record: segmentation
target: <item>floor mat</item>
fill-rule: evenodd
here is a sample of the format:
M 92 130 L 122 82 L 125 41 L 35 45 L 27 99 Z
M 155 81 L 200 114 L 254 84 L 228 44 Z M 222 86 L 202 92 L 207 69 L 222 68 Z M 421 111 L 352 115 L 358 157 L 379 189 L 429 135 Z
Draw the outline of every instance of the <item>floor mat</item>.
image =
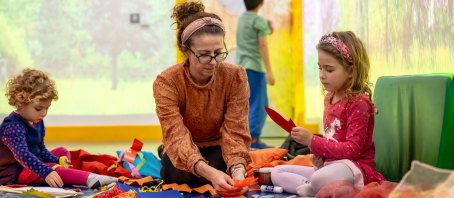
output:
M 274 195 L 275 198 L 286 197 L 294 195 L 295 194 L 283 193 L 276 193 L 262 192 L 258 190 L 259 191 L 249 191 L 246 196 L 246 197 L 250 198 L 252 195 L 257 194 L 261 196 L 270 195 Z M 183 196 L 186 198 L 219 198 L 222 196 L 218 195 L 216 195 L 210 196 L 212 195 L 203 194 L 183 193 Z M 86 196 L 90 196 L 96 194 L 92 189 L 79 188 L 84 192 L 84 195 L 80 196 L 78 196 L 78 198 L 82 198 Z M 252 188 L 258 188 L 258 186 L 252 186 Z

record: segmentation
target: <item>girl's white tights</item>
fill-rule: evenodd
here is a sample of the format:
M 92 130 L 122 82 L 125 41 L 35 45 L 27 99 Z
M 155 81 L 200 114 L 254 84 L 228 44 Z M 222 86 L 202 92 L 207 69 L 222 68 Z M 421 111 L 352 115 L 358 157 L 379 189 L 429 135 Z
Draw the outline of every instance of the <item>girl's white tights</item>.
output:
M 326 185 L 332 182 L 339 180 L 343 180 L 352 183 L 354 182 L 354 178 L 353 173 L 350 168 L 346 165 L 342 163 L 334 163 L 326 166 L 316 171 L 314 167 L 301 166 L 293 165 L 285 165 L 277 166 L 271 171 L 271 175 L 272 181 L 275 186 L 283 187 L 284 191 L 302 196 L 307 196 L 314 197 L 318 191 Z

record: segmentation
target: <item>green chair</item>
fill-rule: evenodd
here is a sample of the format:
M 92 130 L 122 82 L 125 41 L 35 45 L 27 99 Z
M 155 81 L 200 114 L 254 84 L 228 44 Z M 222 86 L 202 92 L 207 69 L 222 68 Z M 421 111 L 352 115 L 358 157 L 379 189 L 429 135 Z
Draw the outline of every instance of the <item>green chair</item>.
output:
M 377 171 L 383 174 L 387 180 L 398 182 L 410 168 L 412 160 L 417 160 L 444 169 L 454 169 L 454 87 L 453 74 L 431 74 L 427 75 L 419 75 L 380 77 L 377 81 L 374 93 L 374 102 L 376 103 L 379 114 L 375 116 L 374 138 L 376 149 L 375 161 L 377 165 Z

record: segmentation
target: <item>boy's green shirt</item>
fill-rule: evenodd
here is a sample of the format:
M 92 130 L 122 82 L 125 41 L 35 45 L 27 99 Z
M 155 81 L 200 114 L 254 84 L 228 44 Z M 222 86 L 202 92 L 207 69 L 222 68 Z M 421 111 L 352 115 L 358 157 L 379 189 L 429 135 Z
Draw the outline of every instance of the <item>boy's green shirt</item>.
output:
M 259 36 L 262 37 L 267 36 L 271 31 L 268 26 L 266 19 L 252 12 L 246 11 L 239 17 L 237 29 L 237 46 L 235 64 L 243 67 L 257 72 L 266 72 L 265 66 L 260 52 L 259 45 Z

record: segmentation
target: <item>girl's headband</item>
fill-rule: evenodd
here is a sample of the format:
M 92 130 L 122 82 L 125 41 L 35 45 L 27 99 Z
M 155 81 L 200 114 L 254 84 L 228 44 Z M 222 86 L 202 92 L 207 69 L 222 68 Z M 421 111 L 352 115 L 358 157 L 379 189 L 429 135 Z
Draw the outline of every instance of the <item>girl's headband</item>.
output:
M 338 39 L 331 35 L 331 34 L 327 34 L 323 36 L 322 37 L 319 42 L 325 42 L 329 43 L 335 47 L 342 55 L 343 57 L 347 59 L 348 62 L 353 63 L 353 58 L 350 51 L 346 45 Z
M 198 19 L 192 22 L 186 27 L 181 36 L 182 44 L 184 44 L 193 33 L 199 29 L 205 26 L 210 25 L 214 25 L 220 27 L 225 33 L 225 29 L 221 21 L 217 19 L 209 17 L 203 17 L 205 18 Z

